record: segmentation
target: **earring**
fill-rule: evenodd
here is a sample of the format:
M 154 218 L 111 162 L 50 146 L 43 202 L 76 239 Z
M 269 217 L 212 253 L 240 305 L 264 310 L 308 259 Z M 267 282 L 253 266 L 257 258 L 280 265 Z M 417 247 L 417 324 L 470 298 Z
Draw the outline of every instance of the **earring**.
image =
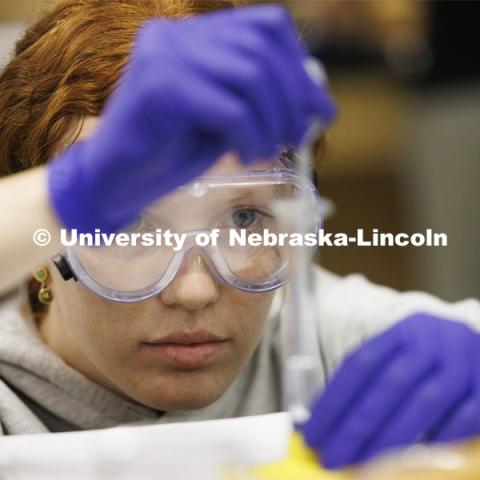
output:
M 51 290 L 46 284 L 47 280 L 49 276 L 49 272 L 47 268 L 42 267 L 36 270 L 33 274 L 36 281 L 40 283 L 40 289 L 38 293 L 38 299 L 41 304 L 47 305 L 51 303 L 53 299 L 53 295 Z

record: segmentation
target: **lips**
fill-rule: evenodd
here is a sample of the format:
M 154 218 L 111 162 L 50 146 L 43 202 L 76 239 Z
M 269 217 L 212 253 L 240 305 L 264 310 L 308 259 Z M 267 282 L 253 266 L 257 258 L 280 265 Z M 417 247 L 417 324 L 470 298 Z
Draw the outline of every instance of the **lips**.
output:
M 193 332 L 176 332 L 157 340 L 150 342 L 143 342 L 141 345 L 143 351 L 148 355 L 156 357 L 174 366 L 192 369 L 199 368 L 213 362 L 225 352 L 229 340 L 218 336 L 204 330 Z
M 192 332 L 176 332 L 169 335 L 148 343 L 155 344 L 196 344 L 214 342 L 223 341 L 224 338 L 217 336 L 210 332 L 206 330 L 200 330 Z

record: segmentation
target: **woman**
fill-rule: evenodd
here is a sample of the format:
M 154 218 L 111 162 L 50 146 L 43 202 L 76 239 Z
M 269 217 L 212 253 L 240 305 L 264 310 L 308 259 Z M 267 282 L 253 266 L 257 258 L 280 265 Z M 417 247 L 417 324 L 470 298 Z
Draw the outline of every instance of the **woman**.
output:
M 215 277 L 210 260 L 201 255 L 187 255 L 169 282 L 138 302 L 119 303 L 111 293 L 96 294 L 71 279 L 72 257 L 49 261 L 62 249 L 57 235 L 61 227 L 91 233 L 97 228 L 107 233 L 133 229 L 142 210 L 200 174 L 260 170 L 259 158 L 270 168 L 278 145 L 299 145 L 313 116 L 328 125 L 335 113 L 328 91 L 312 82 L 304 69 L 305 55 L 288 16 L 279 7 L 260 7 L 210 13 L 229 5 L 224 1 L 69 0 L 29 29 L 17 46 L 16 54 L 0 78 L 0 198 L 4 207 L 0 224 L 2 231 L 0 288 L 6 292 L 19 285 L 31 270 L 28 304 L 21 290 L 5 300 L 1 308 L 0 419 L 4 434 L 13 434 L 98 428 L 145 420 L 163 422 L 217 418 L 263 413 L 280 410 L 282 355 L 278 337 L 281 320 L 281 290 L 265 289 L 256 294 Z M 323 376 L 328 377 L 351 349 L 381 330 L 387 330 L 352 353 L 314 406 L 312 418 L 305 428 L 307 442 L 321 450 L 324 463 L 332 468 L 368 457 L 389 445 L 413 442 L 422 433 L 431 440 L 476 434 L 477 426 L 460 427 L 463 409 L 475 399 L 477 382 L 462 354 L 474 357 L 480 349 L 477 334 L 462 325 L 432 315 L 480 324 L 480 308 L 475 301 L 449 305 L 421 293 L 401 294 L 372 285 L 357 276 L 341 279 L 315 268 L 315 284 L 318 291 L 319 342 L 325 362 Z M 31 234 L 40 228 L 53 232 L 53 241 L 46 247 L 34 247 Z M 437 389 L 434 395 L 411 405 L 409 400 L 431 383 Z M 452 365 L 465 372 L 452 381 Z M 130 280 L 132 263 L 124 264 L 125 277 Z M 429 408 L 420 422 L 416 417 L 426 404 Z M 426 337 L 445 349 L 432 349 Z M 457 410 L 461 420 L 448 423 L 446 413 L 455 420 Z M 95 274 L 105 274 L 103 262 Z M 181 217 L 179 211 L 170 209 L 170 215 Z M 405 421 L 393 429 L 397 418 Z M 430 313 L 410 316 L 418 310 Z

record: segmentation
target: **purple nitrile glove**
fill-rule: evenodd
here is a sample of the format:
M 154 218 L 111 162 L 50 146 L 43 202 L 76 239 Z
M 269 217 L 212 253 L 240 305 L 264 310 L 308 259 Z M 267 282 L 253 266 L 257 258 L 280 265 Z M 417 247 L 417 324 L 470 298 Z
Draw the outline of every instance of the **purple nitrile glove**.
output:
M 419 313 L 409 317 L 379 336 L 372 339 L 347 358 L 321 396 L 314 401 L 311 419 L 302 428 L 307 444 L 321 453 L 322 463 L 328 468 L 338 468 L 363 461 L 387 449 L 412 444 L 419 441 L 425 442 L 448 441 L 469 437 L 480 433 L 480 336 L 462 323 Z
M 64 226 L 85 231 L 101 230 L 112 232 L 135 220 L 145 206 L 202 173 L 227 151 L 237 152 L 245 164 L 275 155 L 277 147 L 283 144 L 298 145 L 306 131 L 310 118 L 319 118 L 325 126 L 335 117 L 335 106 L 326 88 L 315 84 L 303 69 L 306 56 L 288 12 L 277 6 L 262 6 L 230 10 L 178 20 L 154 19 L 147 22 L 140 30 L 130 59 L 119 86 L 107 103 L 97 132 L 88 140 L 74 145 L 48 165 L 51 204 Z

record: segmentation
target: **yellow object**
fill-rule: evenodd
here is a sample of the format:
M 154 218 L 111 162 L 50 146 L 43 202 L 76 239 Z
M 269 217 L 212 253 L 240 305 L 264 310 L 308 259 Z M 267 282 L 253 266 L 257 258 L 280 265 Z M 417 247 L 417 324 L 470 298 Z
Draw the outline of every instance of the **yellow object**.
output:
M 249 472 L 253 479 L 258 480 L 349 480 L 351 477 L 347 472 L 333 472 L 323 469 L 318 460 L 317 454 L 306 446 L 302 438 L 298 433 L 294 433 L 291 438 L 289 448 L 289 454 L 287 459 L 274 463 L 258 467 Z
M 41 283 L 38 295 L 38 299 L 41 304 L 47 305 L 51 303 L 53 299 L 53 295 L 51 289 L 47 285 L 47 281 L 49 277 L 49 272 L 47 268 L 43 267 L 33 272 L 33 276 L 37 282 Z

